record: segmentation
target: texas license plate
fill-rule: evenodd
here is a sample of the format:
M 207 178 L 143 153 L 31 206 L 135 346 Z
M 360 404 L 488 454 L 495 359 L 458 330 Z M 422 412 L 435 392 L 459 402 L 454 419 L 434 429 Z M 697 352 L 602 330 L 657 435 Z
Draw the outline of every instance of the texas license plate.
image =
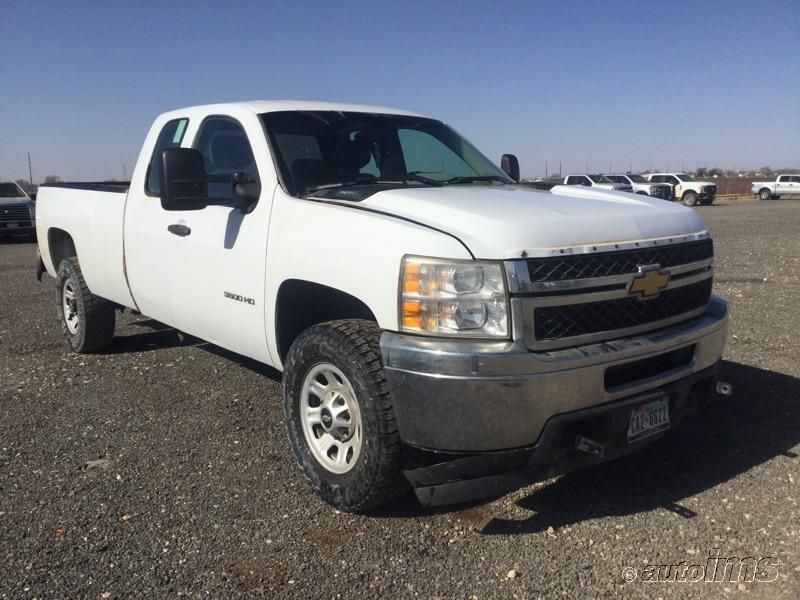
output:
M 670 427 L 669 414 L 669 398 L 665 397 L 660 399 L 637 407 L 632 410 L 630 417 L 627 435 L 629 443 L 636 441 L 665 430 Z

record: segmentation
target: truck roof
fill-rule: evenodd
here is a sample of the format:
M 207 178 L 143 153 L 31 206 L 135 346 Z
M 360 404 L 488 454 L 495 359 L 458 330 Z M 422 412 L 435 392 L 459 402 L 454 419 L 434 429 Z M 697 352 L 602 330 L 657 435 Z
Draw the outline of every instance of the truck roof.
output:
M 179 112 L 186 113 L 193 111 L 208 113 L 233 109 L 246 109 L 258 114 L 281 111 L 326 111 L 359 112 L 383 114 L 392 114 L 412 116 L 425 116 L 407 110 L 395 108 L 367 105 L 305 100 L 257 100 L 255 101 L 247 101 L 191 106 L 169 111 L 170 113 Z

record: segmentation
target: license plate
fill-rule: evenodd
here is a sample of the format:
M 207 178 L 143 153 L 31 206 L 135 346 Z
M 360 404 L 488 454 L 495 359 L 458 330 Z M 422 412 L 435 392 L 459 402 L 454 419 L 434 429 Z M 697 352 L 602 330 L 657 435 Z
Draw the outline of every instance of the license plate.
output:
M 665 397 L 660 399 L 637 407 L 632 410 L 630 417 L 628 430 L 627 434 L 629 443 L 636 441 L 665 430 L 670 427 L 669 414 L 669 398 Z

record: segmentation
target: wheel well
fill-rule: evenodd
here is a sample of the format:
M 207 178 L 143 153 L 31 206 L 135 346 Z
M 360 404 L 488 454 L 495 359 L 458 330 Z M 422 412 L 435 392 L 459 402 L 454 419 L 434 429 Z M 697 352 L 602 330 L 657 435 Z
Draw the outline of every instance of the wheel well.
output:
M 313 325 L 333 320 L 359 318 L 375 322 L 377 321 L 373 313 L 365 303 L 350 294 L 331 287 L 303 280 L 288 280 L 282 283 L 278 291 L 275 320 L 277 342 L 280 359 L 284 360 L 292 343 L 304 330 Z
M 682 198 L 691 193 L 691 194 L 698 195 L 696 191 L 692 189 L 690 189 L 685 191 L 684 191 L 682 195 Z
M 764 191 L 766 191 L 771 194 L 773 193 L 771 189 L 765 186 L 759 189 L 759 194 Z
M 636 192 L 637 195 L 650 195 L 646 192 L 641 190 Z
M 64 259 L 72 257 L 77 257 L 77 253 L 73 239 L 68 233 L 60 229 L 52 228 L 48 232 L 48 242 L 50 253 L 54 268 L 58 270 L 60 264 Z

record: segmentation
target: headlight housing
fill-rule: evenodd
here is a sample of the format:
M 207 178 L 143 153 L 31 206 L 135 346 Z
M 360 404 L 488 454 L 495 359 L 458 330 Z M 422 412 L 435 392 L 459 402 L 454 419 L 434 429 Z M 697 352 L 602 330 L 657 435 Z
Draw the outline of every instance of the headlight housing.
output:
M 402 331 L 445 336 L 507 338 L 509 334 L 509 319 L 508 298 L 502 266 L 500 262 L 437 259 L 412 256 L 405 256 L 402 262 L 400 282 L 399 307 L 399 324 Z

